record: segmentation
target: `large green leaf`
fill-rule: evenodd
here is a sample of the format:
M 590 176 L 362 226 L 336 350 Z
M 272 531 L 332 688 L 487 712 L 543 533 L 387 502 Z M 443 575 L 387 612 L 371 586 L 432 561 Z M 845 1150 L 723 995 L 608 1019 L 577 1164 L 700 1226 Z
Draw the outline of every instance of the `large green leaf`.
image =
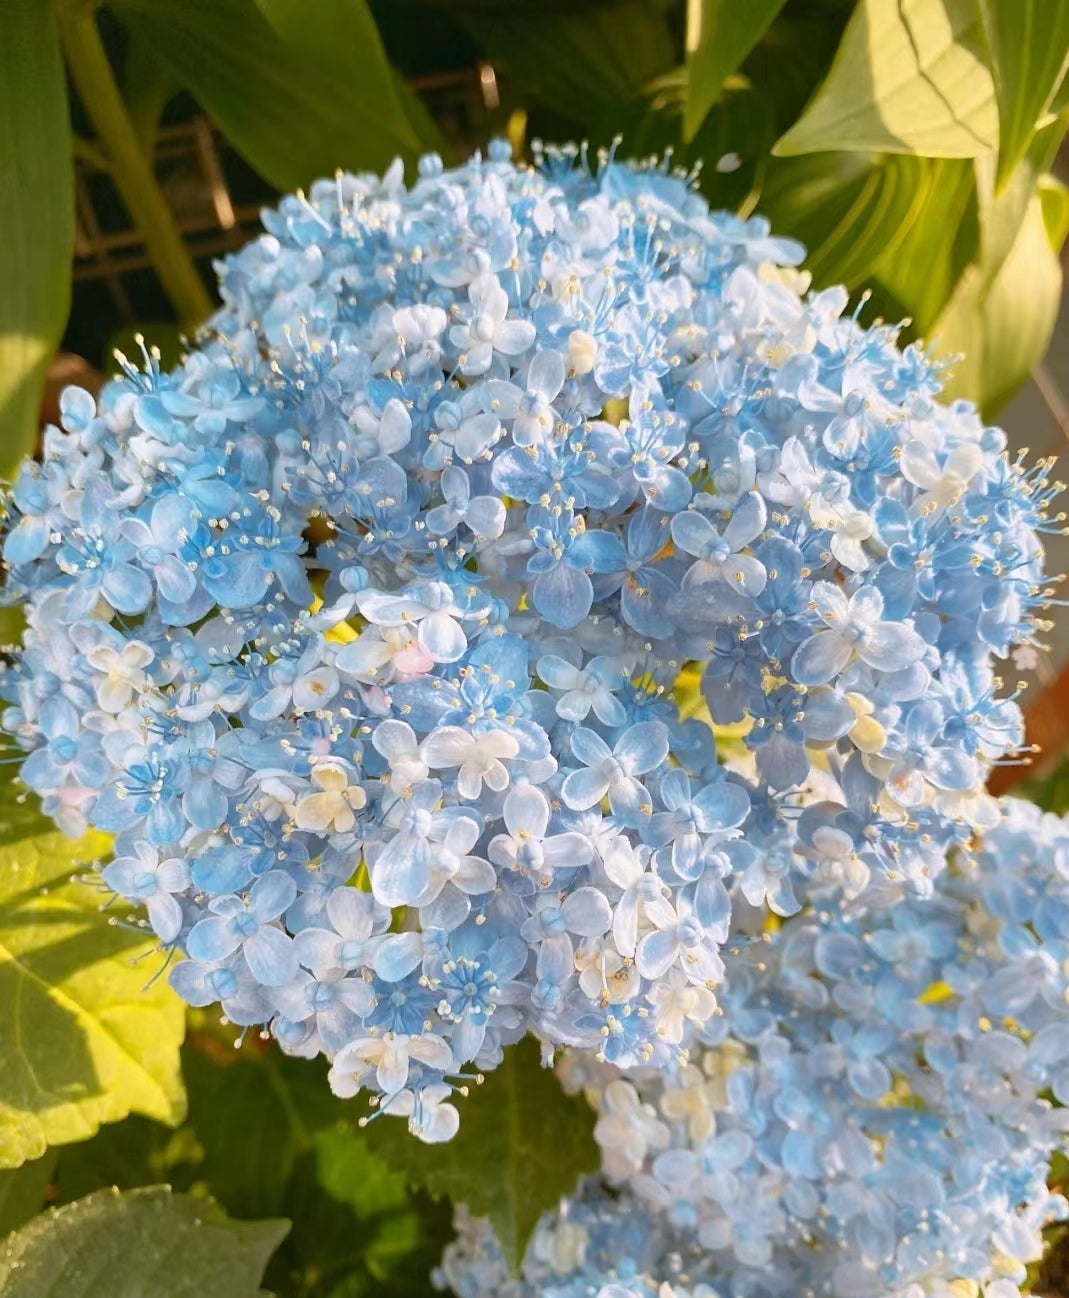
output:
M 784 156 L 828 150 L 851 150 L 913 153 L 934 157 L 973 157 L 993 150 L 997 143 L 998 115 L 991 75 L 984 62 L 983 36 L 974 0 L 859 0 L 827 77 L 804 114 L 778 142 L 774 152 Z
M 41 398 L 46 370 L 64 329 L 69 307 L 74 228 L 71 140 L 63 66 L 49 5 L 42 0 L 4 0 L 2 29 L 4 70 L 0 80 L 0 372 L 0 473 L 9 474 L 24 454 L 36 445 Z
M 676 62 L 671 30 L 659 6 L 646 0 L 577 0 L 564 6 L 513 3 L 485 8 L 450 3 L 450 12 L 468 29 L 487 58 L 500 65 L 501 72 L 556 113 L 587 129 L 593 114 L 612 114 L 621 103 L 637 95 L 652 79 L 670 70 Z
M 948 357 L 960 357 L 948 376 L 946 397 L 966 396 L 977 402 L 986 417 L 991 417 L 1018 390 L 1047 349 L 1060 306 L 1062 275 L 1048 229 L 1062 232 L 1069 217 L 1069 191 L 1052 181 L 1044 184 L 1030 200 L 1008 253 L 996 268 L 982 262 L 967 266 L 948 305 L 932 332 L 938 352 Z
M 1041 176 L 1037 184 L 1037 192 L 1048 240 L 1055 253 L 1060 253 L 1069 235 L 1069 190 L 1063 182 L 1053 175 Z
M 342 89 L 360 116 L 369 124 L 384 119 L 393 125 L 398 137 L 398 152 L 405 148 L 443 148 L 440 132 L 418 99 L 390 65 L 379 32 L 366 0 L 315 0 L 315 20 L 309 21 L 308 0 L 255 0 L 259 8 L 288 48 L 305 56 L 309 68 L 315 68 L 326 83 Z
M 446 1212 L 413 1199 L 402 1171 L 373 1149 L 365 1132 L 357 1128 L 355 1106 L 331 1095 L 322 1062 L 288 1058 L 276 1049 L 249 1048 L 229 1057 L 212 1050 L 210 1038 L 199 1037 L 185 1056 L 184 1068 L 190 1096 L 190 1120 L 202 1157 L 194 1170 L 228 1211 L 243 1217 L 282 1214 L 293 1220 L 293 1230 L 271 1268 L 280 1290 L 288 1294 L 304 1292 L 310 1276 L 317 1276 L 317 1293 L 329 1282 L 345 1280 L 353 1292 L 414 1295 L 416 1281 L 425 1281 L 449 1232 Z
M 978 157 L 973 164 L 975 176 L 981 240 L 978 259 L 983 265 L 989 281 L 1006 258 L 1018 236 L 1028 206 L 1037 191 L 1037 187 L 1055 160 L 1069 120 L 1069 114 L 1064 113 L 1034 135 L 1024 156 L 1008 179 L 998 186 L 995 156 Z M 1060 241 L 1050 239 L 1056 252 L 1060 247 Z
M 172 1123 L 181 1120 L 185 1106 L 177 1056 L 184 1029 L 183 1007 L 162 977 L 146 987 L 163 957 L 135 965 L 136 958 L 151 951 L 153 944 L 135 929 L 110 924 L 100 910 L 102 894 L 77 879 L 77 864 L 107 851 L 108 839 L 96 834 L 74 843 L 40 823 L 34 836 L 10 838 L 28 827 L 0 828 L 0 1048 L 0 1167 L 13 1167 L 42 1154 L 47 1146 L 85 1139 L 102 1124 L 136 1111 Z
M 948 302 L 965 267 L 977 256 L 980 238 L 973 162 L 967 159 L 912 160 L 925 168 L 928 180 L 921 203 L 909 227 L 879 256 L 870 273 L 879 308 L 891 316 L 903 315 L 909 318 L 917 334 L 926 334 Z
M 372 1146 L 386 1154 L 389 1162 L 432 1193 L 469 1206 L 474 1215 L 490 1217 L 509 1265 L 517 1272 L 527 1242 L 540 1216 L 573 1190 L 580 1176 L 598 1170 L 599 1156 L 593 1133 L 594 1116 L 582 1098 L 566 1096 L 552 1071 L 541 1066 L 539 1045 L 529 1037 L 505 1050 L 503 1063 L 461 1104 L 461 1123 L 458 1135 L 442 1145 L 423 1145 L 397 1119 L 385 1117 L 368 1125 Z
M 692 139 L 712 106 L 720 97 L 726 77 L 736 70 L 767 30 L 786 0 L 688 0 L 686 41 L 687 53 L 687 91 L 683 123 L 684 139 Z
M 301 39 L 292 37 L 296 11 L 286 0 L 270 0 L 274 26 L 253 0 L 112 0 L 112 6 L 132 29 L 153 39 L 175 77 L 195 95 L 238 151 L 271 183 L 284 190 L 308 185 L 315 178 L 332 174 L 338 168 L 383 170 L 396 155 L 411 161 L 427 142 L 420 138 L 396 91 L 393 76 L 378 41 L 356 39 L 363 26 L 359 1 L 317 0 L 315 21 L 309 21 L 305 5 Z M 321 46 L 330 44 L 321 29 L 337 39 L 337 48 L 326 62 Z M 331 27 L 323 28 L 321 10 L 334 15 Z
M 404 1174 L 371 1147 L 365 1134 L 346 1117 L 315 1134 L 310 1150 L 297 1160 L 286 1206 L 294 1221 L 293 1255 L 299 1277 L 316 1274 L 330 1278 L 332 1293 L 366 1293 L 381 1298 L 412 1298 L 430 1291 L 429 1277 L 452 1233 L 452 1212 L 447 1204 L 433 1202 L 426 1193 L 412 1193 Z
M 9 1238 L 0 1257 L 0 1291 L 4 1298 L 261 1298 L 260 1280 L 269 1257 L 289 1228 L 285 1221 L 238 1222 L 229 1220 L 211 1199 L 173 1194 L 166 1186 L 123 1192 L 105 1190 L 37 1218 Z
M 111 1184 L 126 1188 L 165 1182 L 180 1190 L 204 1186 L 229 1214 L 242 1218 L 286 1216 L 294 1225 L 272 1259 L 267 1284 L 288 1298 L 322 1298 L 340 1285 L 347 1294 L 375 1294 L 377 1298 L 411 1298 L 428 1291 L 427 1279 L 451 1233 L 449 1206 L 410 1190 L 404 1173 L 370 1146 L 368 1135 L 355 1124 L 361 1106 L 334 1097 L 328 1088 L 325 1061 L 291 1058 L 249 1036 L 237 1052 L 224 1033 L 194 1027 L 183 1050 L 183 1071 L 189 1098 L 188 1120 L 175 1132 L 136 1116 L 102 1129 L 92 1140 L 63 1149 L 55 1179 L 61 1203 Z
M 761 212 L 771 219 L 775 232 L 799 238 L 807 247 L 806 265 L 818 286 L 844 282 L 851 289 L 866 285 L 876 265 L 903 239 L 912 226 L 932 186 L 932 161 L 897 155 L 869 155 L 858 153 L 829 153 L 772 161 L 761 200 Z
M 1069 67 L 1069 6 L 1062 0 L 978 0 L 988 47 L 998 107 L 999 127 L 999 152 L 997 181 L 999 188 L 1020 163 L 1028 149 L 1037 123 L 1047 110 Z
M 958 273 L 953 293 L 936 323 L 918 320 L 921 330 L 930 331 L 941 352 L 965 357 L 950 374 L 948 394 L 974 398 L 990 416 L 1014 394 L 1047 349 L 1060 304 L 1061 271 L 1058 257 L 1069 220 L 1064 187 L 1048 174 L 1069 123 L 1068 111 L 1034 134 L 1025 155 L 1000 189 L 996 187 L 996 156 L 988 154 L 971 163 L 974 179 L 968 222 L 959 222 L 953 210 L 926 215 L 925 247 L 907 249 L 934 279 L 939 277 L 949 243 L 940 235 L 940 227 L 959 230 L 953 246 L 960 246 L 962 233 L 976 220 L 975 249 Z M 940 163 L 943 168 L 962 164 Z
M 995 156 L 989 153 L 974 160 L 954 159 L 927 161 L 932 177 L 923 206 L 910 228 L 873 270 L 878 304 L 890 314 L 899 312 L 910 316 L 916 334 L 927 336 L 949 301 L 968 265 L 975 262 L 985 265 L 989 279 L 1002 264 L 1018 236 L 1020 226 L 1039 181 L 1053 161 L 1065 131 L 1066 117 L 1056 118 L 1034 135 L 1026 154 L 1000 192 L 995 191 Z M 1051 232 L 1051 245 L 1057 249 L 1062 241 Z

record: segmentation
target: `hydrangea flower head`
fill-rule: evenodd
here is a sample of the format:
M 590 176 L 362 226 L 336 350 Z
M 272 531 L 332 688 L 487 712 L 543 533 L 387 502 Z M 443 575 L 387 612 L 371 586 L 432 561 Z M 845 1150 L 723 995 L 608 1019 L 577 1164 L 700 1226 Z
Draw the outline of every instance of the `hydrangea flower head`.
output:
M 938 404 L 936 367 L 887 328 L 862 328 L 841 290 L 805 294 L 799 245 L 771 236 L 766 222 L 711 212 L 686 177 L 561 150 L 517 166 L 498 143 L 455 171 L 426 156 L 416 178 L 338 175 L 264 213 L 265 234 L 218 265 L 222 307 L 176 370 L 130 367 L 96 399 L 70 388 L 40 464 L 25 464 L 7 498 L 7 597 L 26 602 L 29 628 L 6 684 L 5 726 L 24 752 L 23 779 L 67 832 L 93 825 L 116 836 L 106 884 L 146 908 L 183 997 L 274 1035 L 287 1052 L 327 1055 L 338 1094 L 366 1093 L 430 1141 L 456 1130 L 455 1088 L 530 1030 L 548 1045 L 586 1048 L 623 1069 L 673 1061 L 715 1012 L 734 909 L 765 905 L 787 916 L 810 879 L 852 896 L 885 875 L 926 891 L 951 845 L 998 818 L 981 786 L 988 766 L 1020 742 L 1017 705 L 999 695 L 992 659 L 1035 635 L 1047 488 L 964 403 Z M 745 758 L 724 769 L 708 721 L 745 724 Z M 684 715 L 673 692 L 685 663 L 699 663 L 704 716 Z
M 458 1240 L 446 1248 L 439 1279 L 465 1298 L 489 1298 L 494 1294 L 660 1298 L 770 1298 L 791 1292 L 843 1298 L 910 1298 L 982 1293 L 987 1298 L 1020 1298 L 1028 1270 L 1044 1253 L 1044 1228 L 1069 1216 L 1065 1197 L 1047 1188 L 1051 1152 L 1068 1148 L 1069 970 L 1065 960 L 1069 918 L 1069 823 L 1008 798 L 994 827 L 967 851 L 955 852 L 929 898 L 909 897 L 902 884 L 879 879 L 844 908 L 822 883 L 800 888 L 802 908 L 776 931 L 755 935 L 740 921 L 726 950 L 719 1016 L 704 1028 L 687 1061 L 629 1073 L 594 1061 L 587 1051 L 567 1051 L 557 1067 L 565 1083 L 584 1089 L 597 1111 L 603 1173 L 540 1220 L 513 1288 L 490 1224 L 458 1214 Z

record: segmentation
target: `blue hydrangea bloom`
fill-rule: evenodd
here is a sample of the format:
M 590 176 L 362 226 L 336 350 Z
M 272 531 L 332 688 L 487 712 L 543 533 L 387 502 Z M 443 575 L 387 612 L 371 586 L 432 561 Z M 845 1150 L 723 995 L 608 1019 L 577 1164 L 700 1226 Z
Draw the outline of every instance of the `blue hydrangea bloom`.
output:
M 430 1141 L 455 1130 L 454 1089 L 526 1033 L 634 1068 L 679 1065 L 689 1040 L 714 1022 L 733 925 L 762 905 L 791 916 L 816 887 L 846 903 L 887 882 L 917 898 L 933 889 L 950 848 L 998 821 L 983 778 L 1022 738 L 1016 702 L 999 694 L 994 659 L 1033 639 L 1043 587 L 1041 532 L 1050 495 L 1044 475 L 1004 456 L 1004 437 L 965 403 L 938 404 L 938 368 L 886 327 L 862 328 L 841 290 L 807 293 L 798 244 L 771 236 L 767 222 L 711 212 L 685 175 L 552 149 L 519 166 L 500 143 L 453 171 L 429 155 L 407 189 L 400 171 L 323 180 L 264 214 L 265 233 L 218 264 L 222 306 L 171 374 L 150 353 L 98 395 L 68 390 L 39 464 L 25 463 L 6 496 L 5 598 L 26 604 L 28 631 L 4 678 L 4 726 L 25 758 L 21 777 L 68 833 L 95 826 L 116 835 L 105 884 L 146 909 L 182 996 L 273 1034 L 287 1052 L 328 1055 L 339 1094 L 365 1093 Z M 835 1043 L 859 1100 L 881 1088 L 880 1041 L 856 1033 Z M 786 1209 L 773 1203 L 732 1226 L 747 1256 L 761 1255 Z M 729 770 L 720 764 L 702 703 L 714 722 L 748 726 Z M 675 688 L 686 663 L 700 676 L 700 699 L 681 708 Z M 792 1139 L 791 1176 L 806 1179 L 819 1155 Z M 737 1141 L 711 1159 L 709 1177 L 732 1177 Z M 885 1217 L 875 1209 L 850 1229 L 881 1240 Z
M 510 1280 L 491 1227 L 460 1212 L 437 1279 L 465 1298 L 561 1296 L 774 1298 L 787 1293 L 827 1294 L 839 1298 L 910 1298 L 922 1294 L 1020 1298 L 1028 1266 L 1042 1256 L 1044 1227 L 1069 1216 L 1069 1202 L 1046 1187 L 1052 1151 L 1069 1149 L 1069 963 L 1069 822 L 1008 799 L 984 838 L 953 854 L 929 898 L 912 897 L 904 882 L 877 877 L 844 908 L 840 890 L 817 877 L 798 883 L 798 913 L 760 934 L 740 911 L 724 954 L 725 970 L 718 993 L 722 1013 L 702 1028 L 688 1058 L 657 1069 L 626 1071 L 572 1049 L 557 1064 L 566 1087 L 584 1090 L 596 1110 L 603 1171 L 541 1220 L 527 1249 L 520 1280 Z M 692 989 L 673 971 L 654 988 L 663 1026 L 694 1013 Z

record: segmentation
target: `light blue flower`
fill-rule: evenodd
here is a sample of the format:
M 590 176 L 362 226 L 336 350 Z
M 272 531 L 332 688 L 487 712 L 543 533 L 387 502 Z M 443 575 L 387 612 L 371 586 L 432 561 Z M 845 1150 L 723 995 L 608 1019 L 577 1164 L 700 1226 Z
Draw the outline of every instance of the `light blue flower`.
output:
M 668 755 L 668 731 L 661 722 L 648 722 L 630 728 L 612 749 L 596 732 L 584 727 L 577 728 L 571 735 L 571 753 L 583 765 L 567 775 L 561 787 L 561 794 L 566 804 L 574 810 L 586 810 L 607 796 L 614 814 L 626 819 L 650 814 L 652 810 L 648 792 L 639 777 L 658 768 Z
M 292 940 L 275 922 L 296 898 L 297 890 L 292 880 L 281 871 L 269 871 L 254 883 L 246 900 L 233 896 L 220 896 L 209 904 L 210 914 L 193 926 L 186 940 L 186 949 L 192 959 L 207 962 L 220 962 L 240 948 L 253 976 L 263 985 L 269 987 L 284 985 L 296 975 L 298 963 Z
M 672 565 L 663 561 L 663 553 L 669 540 L 669 516 L 647 507 L 630 514 L 624 539 L 609 531 L 589 529 L 576 539 L 569 550 L 569 562 L 581 564 L 594 578 L 594 595 L 600 602 L 618 591 L 620 614 L 626 624 L 641 634 L 659 638 L 670 633 L 673 627 L 667 610 L 677 587 L 671 576 Z
M 1058 857 L 1059 831 L 999 812 L 984 787 L 989 768 L 1022 742 L 1017 696 L 999 686 L 994 657 L 1034 640 L 1047 590 L 1039 535 L 1055 526 L 1047 469 L 1004 457 L 1005 438 L 964 402 L 937 402 L 939 368 L 889 326 L 863 327 L 841 288 L 803 294 L 784 270 L 803 255 L 761 220 L 715 212 L 671 165 L 538 147 L 534 166 L 514 166 L 500 141 L 459 168 L 426 157 L 412 177 L 338 174 L 264 212 L 265 232 L 219 264 L 221 307 L 173 375 L 149 349 L 94 397 L 70 389 L 33 465 L 6 492 L 5 599 L 26 608 L 24 643 L 0 671 L 4 724 L 27 784 L 65 832 L 105 829 L 117 839 L 104 884 L 145 905 L 184 997 L 272 1035 L 285 1052 L 331 1059 L 331 1084 L 408 1120 L 422 1139 L 448 1139 L 460 1118 L 457 1067 L 488 1072 L 526 1032 L 582 1061 L 576 1087 L 601 1088 L 608 1068 L 641 1071 L 667 1139 L 657 1175 L 630 1145 L 606 1152 L 606 1167 L 649 1225 L 641 1258 L 620 1246 L 619 1215 L 600 1205 L 580 1270 L 531 1281 L 563 1298 L 611 1284 L 651 1298 L 711 1249 L 717 1268 L 693 1281 L 729 1297 L 933 1289 L 969 1274 L 983 1288 L 992 1232 L 1039 1228 L 1039 1135 L 1057 1124 L 1033 1093 L 1014 1091 L 1012 1141 L 993 1101 L 1026 1080 L 1063 1097 L 1057 1027 L 1069 948 L 1069 906 L 1048 863 L 1033 878 L 992 864 Z M 718 1041 L 737 1068 L 696 1093 L 688 1063 Z M 724 771 L 710 718 L 747 727 Z M 981 916 L 961 844 L 983 855 Z M 701 697 L 677 689 L 684 665 L 701 676 Z M 925 979 L 948 986 L 951 1004 L 925 997 Z M 895 1034 L 877 1049 L 865 1032 L 886 1022 Z
M 623 704 L 614 696 L 622 681 L 621 667 L 618 661 L 606 656 L 598 656 L 589 660 L 583 668 L 555 654 L 546 654 L 538 660 L 537 671 L 540 678 L 552 691 L 561 693 L 555 704 L 556 714 L 569 721 L 584 721 L 592 710 L 599 721 L 610 726 L 622 726 L 626 716 Z
M 883 600 L 877 589 L 863 588 L 848 598 L 840 589 L 825 581 L 814 584 L 812 595 L 818 616 L 825 626 L 800 645 L 792 657 L 790 665 L 792 677 L 801 684 L 811 686 L 826 683 L 845 668 L 855 656 L 865 663 L 881 671 L 896 671 L 918 660 L 925 651 L 925 643 L 911 626 L 882 620 Z
M 688 569 L 685 590 L 714 578 L 737 587 L 750 597 L 761 594 L 767 578 L 764 566 L 756 557 L 741 552 L 758 538 L 764 530 L 767 519 L 765 503 L 757 493 L 751 492 L 742 497 L 721 533 L 704 514 L 692 509 L 676 514 L 671 523 L 672 539 L 681 550 L 697 557 L 699 561 Z
M 188 864 L 181 858 L 160 859 L 159 850 L 146 842 L 136 844 L 136 856 L 117 857 L 101 872 L 105 883 L 128 900 L 144 904 L 153 929 L 163 942 L 169 944 L 177 940 L 183 925 L 183 912 L 175 894 L 182 894 L 189 888 L 191 881 Z

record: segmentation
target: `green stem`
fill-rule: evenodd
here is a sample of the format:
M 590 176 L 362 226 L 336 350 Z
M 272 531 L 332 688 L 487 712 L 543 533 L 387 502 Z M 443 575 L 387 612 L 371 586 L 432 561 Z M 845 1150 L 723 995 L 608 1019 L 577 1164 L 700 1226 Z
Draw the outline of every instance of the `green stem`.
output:
M 70 0 L 60 0 L 54 7 L 72 82 L 108 156 L 111 174 L 168 296 L 182 324 L 190 328 L 200 323 L 212 312 L 212 303 L 141 148 L 124 106 L 91 9 Z

